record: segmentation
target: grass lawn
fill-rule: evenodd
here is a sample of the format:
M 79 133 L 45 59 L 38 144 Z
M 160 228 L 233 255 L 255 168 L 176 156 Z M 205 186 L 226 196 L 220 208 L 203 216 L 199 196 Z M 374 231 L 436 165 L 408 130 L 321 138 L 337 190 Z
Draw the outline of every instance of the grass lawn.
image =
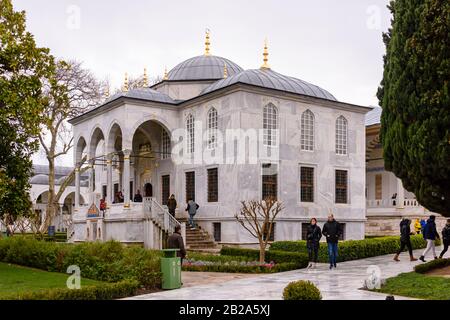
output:
M 4 297 L 11 294 L 22 292 L 33 292 L 46 289 L 59 288 L 66 288 L 66 282 L 70 274 L 64 274 L 60 273 L 48 272 L 36 269 L 3 263 L 0 262 L 0 298 Z M 81 286 L 102 284 L 104 282 L 81 278 Z
M 450 278 L 445 278 L 445 277 L 422 274 L 414 272 L 404 273 L 392 278 L 388 278 L 385 285 L 383 285 L 381 289 L 375 291 L 402 296 L 424 299 L 435 300 L 450 300 Z

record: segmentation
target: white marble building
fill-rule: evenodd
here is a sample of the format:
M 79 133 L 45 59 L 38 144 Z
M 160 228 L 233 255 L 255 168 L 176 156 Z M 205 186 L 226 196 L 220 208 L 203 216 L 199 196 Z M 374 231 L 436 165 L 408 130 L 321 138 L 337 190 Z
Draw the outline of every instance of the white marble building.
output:
M 41 215 L 41 219 L 43 219 L 46 211 L 49 187 L 48 182 L 48 166 L 42 165 L 33 165 L 33 175 L 30 180 L 31 187 L 29 191 L 34 210 Z M 56 231 L 71 231 L 66 229 L 71 226 L 71 218 L 75 205 L 75 184 L 71 183 L 64 191 L 59 202 L 59 211 L 53 221 L 52 225 L 55 226 Z M 72 171 L 74 168 L 57 166 L 55 169 L 55 189 L 58 193 L 61 184 Z M 80 198 L 80 204 L 84 204 L 88 198 L 88 177 L 85 173 L 81 178 L 79 200 Z
M 302 238 L 302 225 L 315 216 L 323 225 L 329 212 L 333 212 L 338 220 L 345 225 L 344 239 L 362 239 L 364 235 L 366 204 L 365 192 L 366 180 L 366 158 L 365 115 L 372 108 L 339 101 L 324 89 L 299 79 L 277 73 L 268 66 L 267 45 L 264 52 L 264 63 L 260 69 L 244 70 L 231 60 L 210 54 L 207 37 L 205 53 L 182 62 L 165 75 L 162 81 L 152 86 L 129 90 L 126 82 L 121 92 L 110 97 L 102 104 L 71 120 L 75 142 L 74 162 L 79 169 L 83 157 L 87 155 L 90 174 L 90 196 L 85 206 L 75 200 L 74 226 L 75 234 L 73 241 L 85 241 L 115 239 L 127 243 L 142 243 L 148 247 L 161 247 L 163 233 L 171 229 L 177 221 L 171 218 L 164 208 L 168 195 L 174 193 L 179 204 L 177 218 L 183 217 L 187 197 L 193 197 L 200 207 L 195 219 L 202 228 L 215 236 L 216 241 L 225 244 L 250 244 L 256 242 L 235 220 L 234 216 L 239 210 L 241 200 L 261 199 L 268 195 L 274 196 L 286 206 L 277 219 L 273 239 L 278 240 L 293 240 Z M 98 214 L 93 206 L 103 196 L 109 206 L 104 216 Z M 143 203 L 133 202 L 133 194 L 139 189 L 145 198 Z M 125 202 L 119 203 L 116 196 L 119 191 L 123 192 Z M 80 194 L 79 178 L 77 174 L 75 193 Z

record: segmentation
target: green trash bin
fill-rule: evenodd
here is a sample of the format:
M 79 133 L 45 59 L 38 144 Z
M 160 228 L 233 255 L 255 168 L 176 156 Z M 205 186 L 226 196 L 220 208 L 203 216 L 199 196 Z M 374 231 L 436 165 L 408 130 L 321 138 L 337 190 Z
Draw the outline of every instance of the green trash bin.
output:
M 181 287 L 181 258 L 176 256 L 179 249 L 165 249 L 161 252 L 163 252 L 163 256 L 161 259 L 162 284 L 162 289 L 177 289 Z

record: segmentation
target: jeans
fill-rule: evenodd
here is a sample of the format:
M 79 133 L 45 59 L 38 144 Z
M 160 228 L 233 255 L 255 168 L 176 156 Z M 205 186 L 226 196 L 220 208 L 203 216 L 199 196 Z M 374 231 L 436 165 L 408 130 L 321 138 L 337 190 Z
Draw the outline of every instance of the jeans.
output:
M 328 243 L 328 251 L 330 266 L 335 266 L 337 262 L 338 252 L 338 243 Z
M 447 251 L 449 247 L 450 241 L 445 241 L 443 242 L 444 248 L 442 252 L 441 251 L 440 257 L 443 257 L 444 255 Z
M 428 252 L 432 251 L 433 257 L 436 257 L 435 246 L 434 240 L 428 239 L 426 239 L 427 243 L 427 247 L 426 248 L 422 255 L 424 257 L 426 256 Z
M 402 241 L 401 239 L 401 245 L 399 251 L 396 253 L 399 254 L 406 248 L 404 247 L 407 247 L 410 255 L 411 256 L 413 255 L 412 248 L 412 246 L 410 240 Z
M 308 241 L 307 247 L 308 247 L 309 262 L 313 262 L 317 263 L 318 262 L 318 258 L 319 242 L 317 241 Z
M 190 213 L 189 218 L 189 224 L 191 227 L 195 227 L 194 220 L 194 215 L 191 215 Z

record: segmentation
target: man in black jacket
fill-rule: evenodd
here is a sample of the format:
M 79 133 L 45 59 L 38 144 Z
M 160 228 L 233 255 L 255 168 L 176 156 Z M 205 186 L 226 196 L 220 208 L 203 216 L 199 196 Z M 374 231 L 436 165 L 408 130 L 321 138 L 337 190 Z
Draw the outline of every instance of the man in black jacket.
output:
M 432 251 L 435 260 L 437 257 L 435 250 L 435 240 L 440 238 L 436 228 L 435 217 L 434 215 L 431 215 L 429 219 L 428 218 L 427 223 L 423 232 L 424 239 L 426 240 L 427 244 L 427 246 L 421 257 L 419 259 L 424 262 L 426 262 L 425 259 L 426 254 L 430 251 Z
M 171 249 L 179 249 L 178 253 L 177 251 L 177 256 L 181 258 L 181 262 L 182 264 L 182 260 L 186 257 L 186 252 L 183 238 L 181 234 L 181 227 L 182 226 L 178 225 L 175 228 L 174 232 L 168 239 L 168 248 Z
M 449 247 L 450 243 L 450 219 L 448 219 L 446 224 L 442 231 L 442 239 L 444 247 L 443 251 L 440 254 L 440 258 L 442 259 L 444 255 L 447 251 Z
M 323 228 L 322 233 L 327 239 L 328 251 L 330 265 L 330 269 L 337 267 L 338 247 L 338 242 L 342 232 L 340 224 L 334 218 L 333 214 L 328 215 L 328 221 L 325 223 Z
M 410 257 L 410 261 L 417 261 L 417 260 L 413 255 L 412 246 L 410 240 L 410 235 L 412 234 L 410 228 L 411 220 L 404 218 L 400 223 L 400 231 L 401 235 L 400 242 L 401 243 L 400 248 L 396 255 L 394 256 L 394 260 L 398 262 L 400 253 L 407 247 L 409 252 Z

